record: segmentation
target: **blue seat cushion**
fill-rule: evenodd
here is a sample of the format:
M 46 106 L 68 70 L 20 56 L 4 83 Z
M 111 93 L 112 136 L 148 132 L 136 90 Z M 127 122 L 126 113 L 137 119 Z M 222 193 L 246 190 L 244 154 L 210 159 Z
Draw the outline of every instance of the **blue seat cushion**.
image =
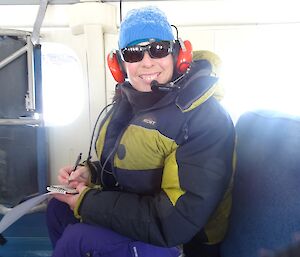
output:
M 260 249 L 268 249 L 273 250 L 283 248 L 293 241 L 293 237 L 296 232 L 300 232 L 300 118 L 275 112 L 262 111 L 248 112 L 241 116 L 236 125 L 237 135 L 237 161 L 235 181 L 233 195 L 233 206 L 228 234 L 222 245 L 222 257 L 252 257 L 259 256 Z

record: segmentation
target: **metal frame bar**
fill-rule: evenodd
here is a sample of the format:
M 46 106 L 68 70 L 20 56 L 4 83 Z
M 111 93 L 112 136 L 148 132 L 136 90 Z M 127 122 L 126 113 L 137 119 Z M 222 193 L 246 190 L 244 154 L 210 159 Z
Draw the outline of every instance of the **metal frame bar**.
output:
M 42 123 L 43 122 L 39 119 L 29 119 L 25 118 L 27 119 L 0 119 L 0 126 L 3 125 L 25 125 L 40 126 Z
M 29 36 L 32 34 L 30 32 L 26 31 L 11 29 L 0 29 L 0 36 L 13 36 L 22 37 L 26 38 L 24 37 Z
M 30 111 L 34 111 L 36 108 L 35 89 L 35 80 L 34 73 L 35 75 L 34 68 L 34 61 L 33 46 L 32 41 L 30 36 L 29 37 L 28 35 L 26 39 L 28 48 L 27 49 L 27 57 L 28 77 L 28 90 L 26 95 L 25 98 L 26 109 Z
M 25 106 L 27 111 L 36 111 L 35 79 L 34 74 L 35 74 L 34 65 L 34 59 L 33 46 L 39 42 L 40 30 L 47 8 L 49 0 L 40 0 L 40 5 L 38 14 L 33 28 L 33 32 L 31 33 L 25 31 L 15 30 L 0 30 L 0 35 L 13 36 L 21 36 L 26 37 L 26 45 L 15 52 L 0 62 L 0 69 L 2 68 L 26 52 L 27 52 L 27 58 L 28 80 L 28 88 L 27 93 L 25 97 Z M 0 0 L 0 5 L 2 1 L 4 0 Z
M 40 0 L 0 0 L 0 5 L 40 5 Z M 60 5 L 74 4 L 83 2 L 84 1 L 76 0 L 50 0 L 50 4 L 53 5 L 55 4 Z M 94 2 L 103 2 L 101 3 L 110 2 L 120 2 L 120 0 L 94 0 Z M 149 0 L 122 0 L 122 2 L 144 2 L 151 1 Z M 167 1 L 175 1 L 173 0 L 151 0 L 152 1 L 162 1 L 160 2 Z M 183 0 L 174 0 L 176 1 L 181 1 Z M 215 0 L 210 0 L 213 1 Z
M 40 0 L 0 0 L 0 5 L 40 5 Z M 81 1 L 79 0 L 51 0 L 51 4 L 63 4 L 61 5 L 70 4 L 78 3 Z
M 27 93 L 25 97 L 25 105 L 27 110 L 30 111 L 34 111 L 35 109 L 35 91 L 34 74 L 33 45 L 31 41 L 31 36 L 32 35 L 27 32 L 20 33 L 20 31 L 11 31 L 11 33 L 7 33 L 11 36 L 26 36 L 26 45 L 13 53 L 9 56 L 4 59 L 0 62 L 0 69 L 4 67 L 13 61 L 26 52 L 27 54 L 27 62 L 28 76 L 27 74 L 28 80 L 28 86 Z M 4 35 L 4 32 L 8 32 L 8 30 L 0 31 L 0 35 Z

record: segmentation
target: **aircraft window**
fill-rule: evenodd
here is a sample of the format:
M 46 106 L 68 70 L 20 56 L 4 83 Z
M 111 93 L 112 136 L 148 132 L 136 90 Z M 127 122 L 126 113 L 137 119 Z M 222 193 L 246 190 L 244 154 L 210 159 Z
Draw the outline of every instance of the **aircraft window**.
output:
M 299 25 L 292 25 L 274 26 L 261 26 L 243 34 L 236 30 L 232 33 L 228 39 L 224 37 L 226 45 L 222 54 L 222 73 L 219 81 L 224 85 L 225 91 L 225 95 L 223 103 L 226 108 L 231 114 L 235 122 L 239 116 L 246 111 L 258 109 L 270 109 L 294 115 L 300 115 L 299 101 L 300 85 L 299 67 L 300 51 L 300 36 L 294 32 L 300 29 Z
M 44 118 L 46 126 L 60 126 L 69 124 L 77 118 L 83 109 L 83 80 L 81 67 L 78 58 L 72 50 L 63 45 L 55 43 L 43 43 L 42 48 L 42 69 L 43 91 L 43 98 Z

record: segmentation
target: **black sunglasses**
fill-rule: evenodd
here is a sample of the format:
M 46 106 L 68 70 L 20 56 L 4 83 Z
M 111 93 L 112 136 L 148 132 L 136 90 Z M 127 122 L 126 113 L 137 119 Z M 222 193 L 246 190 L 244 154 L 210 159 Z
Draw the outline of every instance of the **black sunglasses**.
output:
M 121 49 L 121 53 L 122 59 L 126 62 L 132 63 L 141 61 L 143 59 L 145 51 L 147 51 L 151 58 L 155 58 L 156 59 L 165 57 L 171 53 L 172 53 L 173 49 L 172 50 L 173 46 L 172 41 L 160 41 L 158 42 L 153 42 L 149 44 L 144 46 L 138 45 L 131 46 Z

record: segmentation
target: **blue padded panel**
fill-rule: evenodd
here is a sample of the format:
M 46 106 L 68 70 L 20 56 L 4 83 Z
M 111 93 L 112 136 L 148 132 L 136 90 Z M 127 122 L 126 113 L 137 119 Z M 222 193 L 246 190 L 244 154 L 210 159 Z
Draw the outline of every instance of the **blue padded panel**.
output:
M 0 118 L 17 118 L 20 116 L 28 116 L 25 104 L 25 96 L 27 92 L 28 87 L 27 66 L 27 57 L 25 53 L 1 69 L 0 70 L 0 84 L 1 88 L 0 99 Z M 0 36 L 0 62 L 18 50 L 25 46 L 26 42 L 22 39 L 18 39 L 15 37 Z
M 237 140 L 237 170 L 233 195 L 233 206 L 230 225 L 228 234 L 222 246 L 222 257 L 252 257 L 259 256 L 260 249 L 280 249 L 286 246 L 293 241 L 293 235 L 300 230 L 300 118 L 269 111 L 248 112 L 241 116 L 236 126 L 238 139 Z
M 52 246 L 49 238 L 47 229 L 46 225 L 46 221 L 45 212 L 38 212 L 27 214 L 22 217 L 13 224 L 6 230 L 3 232 L 3 236 L 7 239 L 7 243 L 0 247 L 0 257 L 48 257 L 52 256 Z M 0 215 L 0 219 L 2 219 L 2 215 Z
M 38 131 L 42 128 L 33 126 L 19 125 L 1 125 L 0 128 L 0 203 L 8 207 L 12 207 L 22 201 L 25 197 L 39 192 L 38 181 L 37 157 L 38 155 L 37 143 L 38 137 L 37 139 Z M 45 173 L 45 169 L 41 172 Z

